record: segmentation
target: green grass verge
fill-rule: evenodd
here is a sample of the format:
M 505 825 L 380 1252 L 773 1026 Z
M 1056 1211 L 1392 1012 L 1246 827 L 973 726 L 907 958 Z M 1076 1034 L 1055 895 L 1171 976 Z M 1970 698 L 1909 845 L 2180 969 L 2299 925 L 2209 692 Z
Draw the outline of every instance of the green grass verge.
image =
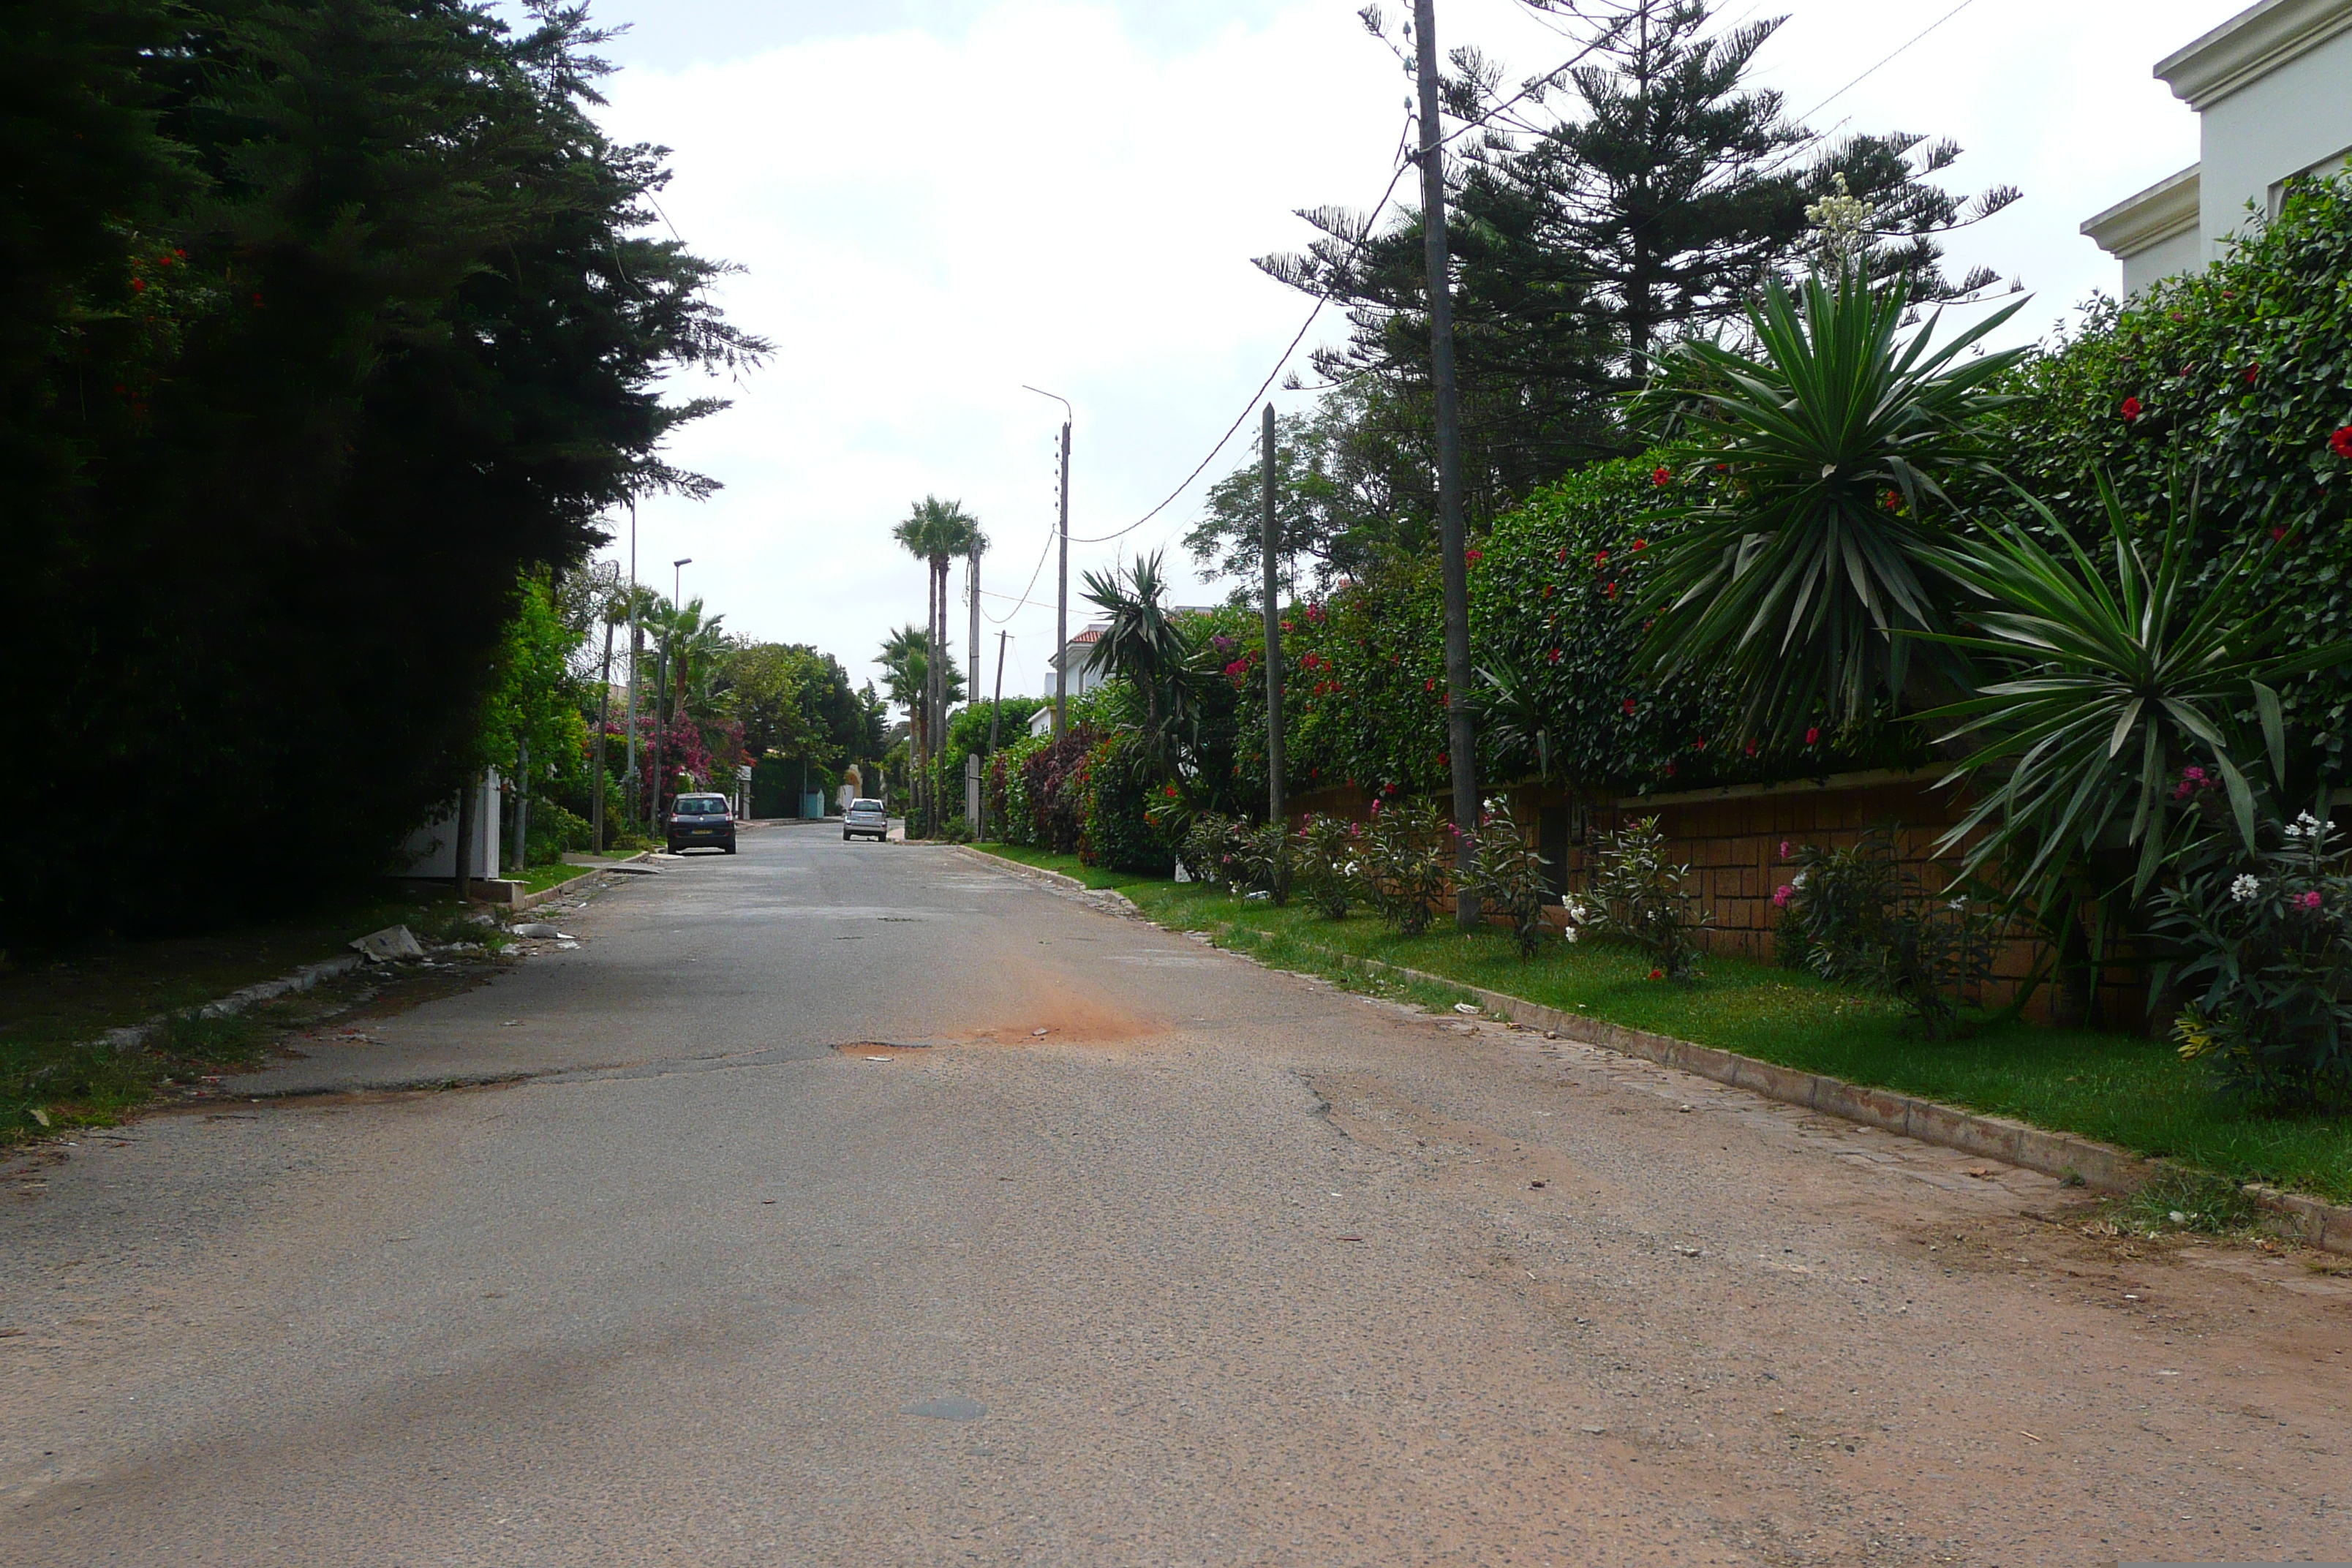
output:
M 447 937 L 466 916 L 451 894 L 404 894 L 343 902 L 290 917 L 193 936 L 151 941 L 101 941 L 42 951 L 18 951 L 0 957 L 0 1147 L 57 1128 L 106 1124 L 154 1100 L 163 1080 L 253 1061 L 287 1008 L 273 1005 L 231 1019 L 177 1017 L 145 1047 L 126 1052 L 91 1042 L 108 1030 L 194 1009 L 233 991 L 346 952 L 352 937 L 386 926 L 405 923 L 424 936 Z
M 1909 1037 L 1898 1005 L 1777 967 L 1730 958 L 1709 959 L 1703 979 L 1687 986 L 1647 980 L 1648 963 L 1621 948 L 1559 943 L 1524 964 L 1500 931 L 1465 935 L 1445 928 L 1409 940 L 1367 912 L 1335 922 L 1297 903 L 1279 910 L 1201 886 L 1129 876 L 1115 882 L 1150 918 L 1172 929 L 1206 930 L 1227 925 L 1259 935 L 1248 947 L 1272 963 L 1342 978 L 1347 959 L 1375 959 L 1606 1021 L 1751 1056 L 1769 1061 L 2100 1140 L 2240 1181 L 2258 1180 L 2340 1201 L 2352 1201 L 2352 1118 L 2317 1114 L 2284 1117 L 2242 1113 L 2217 1096 L 2199 1069 L 2181 1062 L 2168 1043 L 2137 1037 L 2014 1024 L 1938 1043 Z M 1081 876 L 1073 858 L 989 847 L 1011 858 Z
M 1115 871 L 1081 863 L 1075 856 L 1060 855 L 1020 846 L 991 842 L 968 846 L 974 849 L 1032 867 L 1054 870 L 1076 879 L 1091 889 L 1124 890 L 1148 885 L 1170 885 L 1160 879 L 1139 873 Z
M 530 868 L 524 875 L 508 879 L 520 882 L 527 893 L 537 893 L 599 868 L 597 864 L 580 865 L 564 862 L 556 862 Z

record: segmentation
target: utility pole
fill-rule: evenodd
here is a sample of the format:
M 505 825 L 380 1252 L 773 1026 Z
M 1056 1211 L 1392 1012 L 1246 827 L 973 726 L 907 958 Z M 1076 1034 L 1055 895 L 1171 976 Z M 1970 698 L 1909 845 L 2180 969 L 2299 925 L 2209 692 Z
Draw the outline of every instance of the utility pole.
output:
M 630 542 L 628 610 L 631 635 L 628 665 L 628 688 L 626 699 L 626 763 L 625 801 L 633 832 L 638 821 L 640 783 L 637 763 L 637 712 L 642 645 L 636 563 L 637 528 L 636 504 L 633 496 L 630 501 Z
M 967 676 L 968 700 L 976 702 L 982 630 L 980 596 L 981 557 L 985 546 L 985 540 L 974 527 L 972 547 L 968 556 L 969 621 L 970 628 Z
M 1278 825 L 1285 823 L 1285 761 L 1283 704 L 1284 664 L 1281 647 L 1276 490 L 1276 418 L 1270 401 L 1264 409 L 1262 467 L 1262 517 L 1263 621 L 1266 688 L 1267 737 L 1268 822 Z
M 512 864 L 516 872 L 528 875 L 528 837 L 530 754 L 530 741 L 527 733 L 520 741 L 517 775 L 515 780 Z
M 1058 516 L 1059 556 L 1057 574 L 1056 646 L 1055 654 L 1055 683 L 1052 736 L 1057 742 L 1066 734 L 1067 694 L 1069 496 L 1070 463 L 1073 412 L 1067 399 L 1025 384 L 1023 388 L 1064 404 L 1066 416 L 1060 431 L 1059 449 Z
M 1052 733 L 1058 742 L 1066 733 L 1067 700 L 1069 495 L 1072 425 L 1066 416 L 1060 432 L 1058 504 L 1058 542 L 1055 702 Z
M 600 698 L 597 727 L 593 746 L 592 846 L 599 855 L 605 850 L 605 793 L 607 742 L 611 701 L 610 680 L 612 669 L 614 625 L 608 600 L 604 613 L 604 635 L 600 679 Z
M 1414 0 L 1421 171 L 1428 309 L 1437 432 L 1444 596 L 1444 629 L 1449 748 L 1455 839 L 1457 924 L 1466 931 L 1481 926 L 1477 902 L 1461 886 L 1470 853 L 1468 835 L 1479 826 L 1479 805 L 1475 761 L 1466 576 L 1466 529 L 1463 510 L 1459 416 L 1454 362 L 1444 182 L 1438 56 L 1433 18 L 1434 0 Z
M 1005 647 L 1009 631 L 1001 627 L 999 658 L 989 728 L 988 754 L 991 763 L 998 748 Z M 985 774 L 983 771 L 981 802 L 981 823 L 975 826 L 974 838 L 978 841 L 984 837 L 981 830 L 985 825 Z

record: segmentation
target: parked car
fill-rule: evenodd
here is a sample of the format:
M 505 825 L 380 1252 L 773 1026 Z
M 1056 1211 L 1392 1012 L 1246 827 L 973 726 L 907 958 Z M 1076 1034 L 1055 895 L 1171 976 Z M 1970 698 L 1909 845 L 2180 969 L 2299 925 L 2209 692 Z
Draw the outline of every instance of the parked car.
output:
M 722 848 L 728 855 L 737 853 L 736 827 L 728 798 L 720 795 L 680 795 L 674 799 L 667 822 L 667 846 L 673 854 L 696 846 Z
M 877 841 L 886 841 L 889 826 L 887 809 L 881 800 L 856 797 L 850 802 L 844 817 L 843 836 L 845 842 L 860 836 L 870 837 Z

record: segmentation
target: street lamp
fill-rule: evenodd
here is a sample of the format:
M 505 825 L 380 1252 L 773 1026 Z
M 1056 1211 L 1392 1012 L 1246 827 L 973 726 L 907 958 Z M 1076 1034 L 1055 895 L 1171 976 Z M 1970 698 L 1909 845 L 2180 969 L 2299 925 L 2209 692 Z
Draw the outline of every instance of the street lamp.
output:
M 682 566 L 692 563 L 692 557 L 674 560 L 674 581 L 673 609 L 680 607 L 682 588 Z

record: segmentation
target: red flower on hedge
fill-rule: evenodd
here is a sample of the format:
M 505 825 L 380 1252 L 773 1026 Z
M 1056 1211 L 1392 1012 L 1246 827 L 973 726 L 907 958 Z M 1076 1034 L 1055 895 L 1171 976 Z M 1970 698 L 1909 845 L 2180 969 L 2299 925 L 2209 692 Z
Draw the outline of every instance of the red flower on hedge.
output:
M 1809 727 L 1805 733 L 1804 743 L 1809 747 L 1819 744 L 1821 731 L 1818 727 Z
M 2126 397 L 2120 405 L 2120 416 L 2126 424 L 2134 423 L 2144 411 L 2142 403 L 2136 397 Z
M 1676 765 L 1670 762 L 1664 764 L 1664 775 L 1668 777 L 1674 777 L 1676 772 Z
M 1645 538 L 1636 538 L 1632 542 L 1631 549 L 1638 552 L 1647 549 L 1647 542 Z
M 2270 531 L 2270 535 L 2273 542 L 2282 542 L 2288 537 L 2289 530 L 2283 525 L 2274 525 Z
M 1552 596 L 1555 590 L 1553 584 L 1546 584 L 1542 585 L 1541 597 L 1548 598 Z
M 1436 684 L 1433 677 L 1424 680 L 1424 691 L 1434 692 Z
M 1557 665 L 1562 658 L 1562 650 L 1559 647 L 1554 647 L 1549 650 L 1548 659 L 1550 664 Z
M 1627 698 L 1622 700 L 1622 712 L 1629 716 L 1633 714 L 1636 710 L 1636 703 L 1634 699 Z
M 1483 559 L 1483 552 L 1474 548 L 1465 550 L 1465 563 L 1474 564 Z
M 1610 555 L 1605 549 L 1595 552 L 1592 558 L 1592 563 L 1596 569 L 1605 564 Z
M 2347 425 L 2334 431 L 2329 437 L 2328 445 L 2331 451 L 2339 458 L 2352 459 L 2352 425 Z
M 1618 589 L 1617 584 L 1612 580 L 1604 584 L 1603 589 L 1604 596 L 1612 599 L 1617 596 Z
M 1569 552 L 1567 547 L 1563 546 L 1558 550 L 1558 563 L 1565 564 Z
M 1170 799 L 1178 798 L 1179 791 L 1173 784 L 1163 786 L 1163 795 Z
M 1664 973 L 1661 969 L 1654 968 L 1649 973 L 1648 978 L 1654 981 L 1664 979 Z
M 1654 470 L 1652 477 L 1654 487 L 1664 488 L 1670 483 L 1673 476 L 1670 468 L 1661 466 Z
M 2244 379 L 2247 384 L 2252 384 L 2257 382 L 2261 366 L 2257 363 L 2249 367 L 2245 374 Z

